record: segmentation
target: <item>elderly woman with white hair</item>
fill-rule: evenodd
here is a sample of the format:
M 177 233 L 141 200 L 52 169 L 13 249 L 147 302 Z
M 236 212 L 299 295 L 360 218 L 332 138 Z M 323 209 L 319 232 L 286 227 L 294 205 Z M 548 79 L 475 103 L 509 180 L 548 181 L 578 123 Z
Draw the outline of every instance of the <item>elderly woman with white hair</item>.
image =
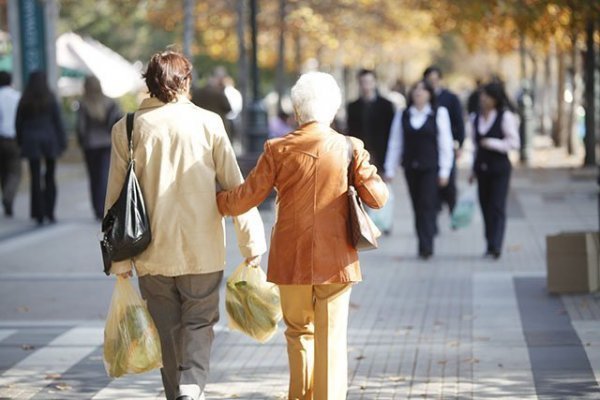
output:
M 265 200 L 274 187 L 277 192 L 277 218 L 272 232 L 268 268 L 268 280 L 279 286 L 284 320 L 287 326 L 286 333 L 290 371 L 289 400 L 341 400 L 346 398 L 347 384 L 347 326 L 351 285 L 362 280 L 357 251 L 351 244 L 349 234 L 348 176 L 349 154 L 349 142 L 345 136 L 333 130 L 330 126 L 341 103 L 341 92 L 334 78 L 327 73 L 311 72 L 301 76 L 290 93 L 299 128 L 285 136 L 267 141 L 256 166 L 243 184 L 232 190 L 219 193 L 217 199 L 220 212 L 224 215 L 240 215 Z M 354 183 L 361 198 L 371 208 L 381 208 L 389 198 L 387 188 L 369 161 L 369 155 L 360 140 L 351 137 L 353 164 L 352 172 Z

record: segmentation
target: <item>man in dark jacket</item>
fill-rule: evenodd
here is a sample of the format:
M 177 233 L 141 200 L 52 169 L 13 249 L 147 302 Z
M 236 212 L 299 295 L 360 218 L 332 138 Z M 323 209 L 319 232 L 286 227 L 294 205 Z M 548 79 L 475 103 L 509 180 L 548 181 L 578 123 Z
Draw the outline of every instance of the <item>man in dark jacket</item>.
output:
M 445 107 L 448 111 L 450 119 L 452 133 L 455 144 L 456 154 L 459 154 L 465 138 L 465 132 L 462 107 L 459 99 L 457 95 L 442 86 L 442 80 L 443 76 L 439 67 L 435 66 L 430 66 L 423 72 L 423 78 L 435 89 L 437 106 Z M 448 181 L 448 185 L 440 189 L 439 197 L 441 202 L 440 210 L 444 203 L 448 205 L 450 213 L 454 210 L 457 200 L 456 172 L 456 158 Z
M 392 103 L 380 95 L 377 90 L 377 84 L 375 72 L 371 70 L 362 69 L 358 74 L 359 92 L 361 97 L 347 105 L 347 134 L 361 139 L 364 143 L 371 156 L 371 163 L 376 166 L 381 175 L 383 172 L 383 166 L 385 159 L 391 124 L 394 116 L 394 107 Z

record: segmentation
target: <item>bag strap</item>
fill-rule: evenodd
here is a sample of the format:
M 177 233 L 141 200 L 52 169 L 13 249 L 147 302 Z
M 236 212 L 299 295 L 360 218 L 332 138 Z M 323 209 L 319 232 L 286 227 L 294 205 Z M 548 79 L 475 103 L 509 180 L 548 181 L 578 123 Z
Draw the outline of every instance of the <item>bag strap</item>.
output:
M 132 137 L 134 121 L 134 117 L 135 113 L 127 113 L 126 120 L 126 127 L 128 144 L 129 154 L 129 161 L 131 162 L 133 159 L 133 139 Z
M 346 136 L 347 147 L 348 169 L 347 167 L 348 182 L 348 186 L 353 186 L 354 184 L 353 174 L 354 156 L 353 158 L 354 149 L 353 144 L 350 138 L 351 137 Z

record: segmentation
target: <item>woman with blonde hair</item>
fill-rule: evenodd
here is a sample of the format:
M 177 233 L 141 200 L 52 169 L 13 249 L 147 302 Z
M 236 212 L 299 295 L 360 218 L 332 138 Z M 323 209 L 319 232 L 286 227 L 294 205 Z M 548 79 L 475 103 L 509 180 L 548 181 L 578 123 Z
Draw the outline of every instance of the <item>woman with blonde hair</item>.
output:
M 216 185 L 229 190 L 243 182 L 233 149 L 225 131 L 223 122 L 217 114 L 196 106 L 188 100 L 193 66 L 182 54 L 170 50 L 152 55 L 144 76 L 151 97 L 144 99 L 134 117 L 132 137 L 135 168 L 150 220 L 152 239 L 147 249 L 134 259 L 112 263 L 111 273 L 127 278 L 134 266 L 139 278 L 139 287 L 160 335 L 163 363 L 162 378 L 167 400 L 204 400 L 204 390 L 208 377 L 210 352 L 214 336 L 213 328 L 219 319 L 219 293 L 225 262 L 225 224 L 216 206 Z M 246 213 L 234 219 L 239 248 L 248 265 L 257 265 L 266 249 L 263 225 L 257 210 L 250 207 Z M 106 203 L 109 208 L 119 196 L 126 174 L 129 155 L 125 117 L 113 126 L 111 160 Z
M 377 174 L 376 168 L 369 163 L 369 154 L 360 140 L 347 137 L 333 130 L 330 126 L 341 103 L 341 92 L 334 78 L 327 73 L 311 72 L 301 76 L 290 93 L 299 128 L 283 137 L 268 140 L 255 168 L 248 176 L 246 182 L 235 189 L 218 193 L 218 206 L 222 215 L 239 215 L 264 201 L 274 187 L 277 192 L 277 219 L 272 233 L 268 269 L 268 280 L 279 285 L 284 322 L 287 326 L 286 334 L 290 373 L 289 400 L 346 400 L 347 384 L 347 324 L 351 285 L 362 280 L 357 251 L 351 244 L 349 236 L 348 168 L 351 155 L 354 166 L 350 172 L 360 197 L 371 208 L 381 208 L 388 199 L 387 186 Z
M 105 96 L 102 90 L 100 82 L 95 76 L 87 76 L 84 83 L 84 93 L 79 105 L 76 127 L 78 141 L 83 152 L 89 179 L 91 200 L 96 219 L 101 220 L 103 216 L 110 159 L 111 133 L 112 126 L 122 117 L 121 109 L 115 101 Z

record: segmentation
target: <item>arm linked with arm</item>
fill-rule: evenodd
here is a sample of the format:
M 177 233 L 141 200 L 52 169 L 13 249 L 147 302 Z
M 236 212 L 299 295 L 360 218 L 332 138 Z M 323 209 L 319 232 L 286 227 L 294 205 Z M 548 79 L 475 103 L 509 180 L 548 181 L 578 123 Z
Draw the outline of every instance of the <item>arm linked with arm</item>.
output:
M 251 204 L 236 204 L 230 208 L 225 207 L 230 203 L 225 198 L 235 198 L 235 193 L 245 185 L 242 175 L 239 169 L 233 149 L 226 135 L 222 122 L 219 117 L 215 127 L 216 137 L 213 149 L 213 157 L 215 164 L 217 181 L 224 191 L 217 194 L 217 204 L 221 215 L 232 215 L 239 249 L 243 257 L 248 258 L 260 255 L 266 252 L 266 243 L 263 222 L 255 206 L 261 203 Z

